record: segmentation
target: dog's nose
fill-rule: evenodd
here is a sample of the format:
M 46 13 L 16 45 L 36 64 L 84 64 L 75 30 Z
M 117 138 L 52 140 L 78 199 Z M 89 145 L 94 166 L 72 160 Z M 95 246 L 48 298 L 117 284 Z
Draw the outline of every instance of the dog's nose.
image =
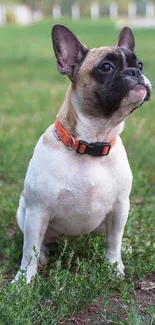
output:
M 138 77 L 142 74 L 141 73 L 138 69 L 133 67 L 134 68 L 129 68 L 125 69 L 124 73 L 126 73 L 124 74 L 128 76 L 132 76 L 138 78 L 140 78 Z

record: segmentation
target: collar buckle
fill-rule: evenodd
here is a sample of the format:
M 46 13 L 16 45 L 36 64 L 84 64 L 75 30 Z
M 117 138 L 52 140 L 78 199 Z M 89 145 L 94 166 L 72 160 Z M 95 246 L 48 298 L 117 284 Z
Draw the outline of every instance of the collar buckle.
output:
M 89 143 L 85 141 L 81 140 L 79 140 L 78 147 L 76 151 L 81 154 L 87 154 L 93 156 L 106 156 L 108 155 L 111 148 L 111 144 L 107 142 L 101 142 Z

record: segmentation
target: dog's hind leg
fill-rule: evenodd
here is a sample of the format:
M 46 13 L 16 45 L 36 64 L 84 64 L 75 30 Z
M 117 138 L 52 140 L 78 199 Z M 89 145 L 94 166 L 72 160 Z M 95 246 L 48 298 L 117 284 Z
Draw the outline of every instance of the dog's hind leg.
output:
M 43 242 L 40 249 L 39 260 L 39 264 L 42 265 L 46 264 L 46 260 L 49 250 L 49 249 L 46 244 L 43 243 L 45 242 Z
M 37 267 L 39 259 L 41 247 L 43 242 L 44 238 L 49 222 L 50 216 L 50 212 L 48 208 L 44 206 L 40 206 L 36 201 L 34 206 L 26 207 L 26 209 L 24 227 L 24 237 L 23 254 L 20 269 L 16 275 L 15 280 L 17 280 L 20 278 L 21 272 L 20 270 L 25 270 L 26 272 L 26 283 L 30 283 L 31 279 L 37 272 Z
M 24 191 L 22 191 L 19 202 L 19 207 L 18 205 L 17 213 L 16 217 L 18 225 L 22 233 L 24 234 L 24 226 L 25 220 L 26 208 L 24 196 Z M 48 253 L 48 249 L 46 245 L 46 244 L 43 243 L 40 250 L 39 261 L 41 265 L 45 264 L 46 262 L 46 257 Z
M 23 234 L 24 232 L 24 228 L 25 218 L 26 208 L 24 196 L 24 192 L 22 192 L 20 197 L 19 204 L 17 211 L 17 215 L 16 216 L 17 222 L 19 227 Z

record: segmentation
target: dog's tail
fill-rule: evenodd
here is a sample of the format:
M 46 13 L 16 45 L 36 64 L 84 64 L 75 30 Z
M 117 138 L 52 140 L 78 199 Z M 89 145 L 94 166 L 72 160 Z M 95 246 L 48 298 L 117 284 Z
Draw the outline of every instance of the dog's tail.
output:
M 24 192 L 22 192 L 20 198 L 19 202 L 19 206 L 17 210 L 17 214 L 16 216 L 18 225 L 21 231 L 24 233 L 24 229 L 25 217 L 26 208 L 24 196 Z

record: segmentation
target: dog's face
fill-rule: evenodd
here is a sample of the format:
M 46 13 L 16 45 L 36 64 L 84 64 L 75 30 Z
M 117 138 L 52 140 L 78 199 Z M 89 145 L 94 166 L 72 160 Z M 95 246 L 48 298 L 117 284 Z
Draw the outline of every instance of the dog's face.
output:
M 132 31 L 127 27 L 123 28 L 119 36 L 116 46 L 112 47 L 102 47 L 93 49 L 89 49 L 81 43 L 79 41 L 72 32 L 62 25 L 55 25 L 52 32 L 53 44 L 57 60 L 58 71 L 63 74 L 67 74 L 73 85 L 73 92 L 79 107 L 84 113 L 94 117 L 103 117 L 110 120 L 114 117 L 114 118 L 118 117 L 118 122 L 125 119 L 128 115 L 145 101 L 149 100 L 151 91 L 151 86 L 149 80 L 143 75 L 143 64 L 136 56 L 134 52 L 134 37 Z

